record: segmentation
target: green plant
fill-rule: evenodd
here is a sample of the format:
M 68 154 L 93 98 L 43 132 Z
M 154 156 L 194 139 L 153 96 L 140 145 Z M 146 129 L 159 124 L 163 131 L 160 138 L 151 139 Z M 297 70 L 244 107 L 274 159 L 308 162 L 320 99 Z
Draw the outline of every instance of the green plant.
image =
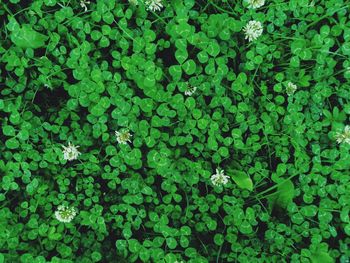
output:
M 50 0 L 19 1 L 12 0 L 0 2 L 0 117 L 1 122 L 0 137 L 0 262 L 204 262 L 348 262 L 350 255 L 350 144 L 349 124 L 350 104 L 350 39 L 349 2 L 341 0 L 290 0 L 197 1 L 191 0 L 151 1 L 131 0 L 127 1 L 105 0 L 88 1 Z

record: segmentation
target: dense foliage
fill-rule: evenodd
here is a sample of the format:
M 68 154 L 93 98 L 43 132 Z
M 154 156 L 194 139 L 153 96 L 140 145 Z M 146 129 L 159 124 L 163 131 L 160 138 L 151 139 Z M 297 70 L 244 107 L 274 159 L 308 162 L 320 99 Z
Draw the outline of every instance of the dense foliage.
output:
M 193 263 L 216 262 L 350 262 L 350 126 L 350 13 L 349 0 L 248 0 L 204 0 L 134 1 L 98 0 L 85 1 L 69 0 L 0 1 L 0 121 L 0 262 L 188 262 Z

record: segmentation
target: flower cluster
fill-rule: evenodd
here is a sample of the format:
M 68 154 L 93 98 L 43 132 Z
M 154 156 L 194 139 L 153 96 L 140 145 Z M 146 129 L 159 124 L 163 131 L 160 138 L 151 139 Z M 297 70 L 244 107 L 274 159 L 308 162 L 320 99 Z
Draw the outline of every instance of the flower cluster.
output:
M 60 205 L 55 212 L 55 216 L 57 220 L 64 223 L 68 223 L 72 221 L 76 215 L 77 213 L 74 207 L 69 207 L 64 205 Z
M 262 7 L 265 3 L 265 0 L 247 0 L 248 6 L 248 8 L 255 9 Z
M 247 23 L 247 24 L 243 29 L 243 30 L 245 33 L 245 39 L 248 39 L 249 42 L 256 40 L 259 36 L 261 36 L 263 32 L 263 28 L 261 22 L 253 20 L 252 20 Z
M 243 27 L 243 31 L 245 34 L 245 39 L 248 39 L 249 43 L 257 39 L 262 35 L 263 31 L 263 27 L 261 22 L 253 20 L 251 20 Z M 248 6 L 248 8 L 256 9 L 261 7 L 265 4 L 265 0 L 247 0 Z M 293 83 L 292 82 L 288 82 L 286 90 L 287 95 L 289 96 L 293 95 L 296 90 L 297 90 L 297 86 Z
M 129 131 L 129 129 L 124 129 L 120 131 L 115 131 L 115 135 L 119 144 L 127 144 L 127 142 L 131 142 L 131 140 L 130 140 L 132 136 Z
M 216 169 L 216 174 L 213 174 L 211 177 L 211 182 L 216 186 L 226 185 L 228 182 L 228 180 L 230 177 L 224 174 L 224 170 Z
M 81 0 L 80 2 L 80 6 L 85 9 L 84 10 L 86 13 L 87 9 L 88 11 L 87 4 L 90 4 L 90 1 L 85 0 Z
M 294 83 L 290 82 L 288 82 L 286 90 L 287 95 L 290 96 L 294 94 L 297 89 L 297 87 Z
M 162 0 L 148 0 L 145 2 L 145 6 L 146 5 L 148 10 L 150 10 L 154 12 L 156 11 L 160 11 L 163 7 L 162 2 Z
M 55 216 L 57 220 L 64 223 L 68 223 L 71 222 L 76 215 L 77 213 L 74 207 L 69 207 L 62 205 L 60 205 L 55 212 Z M 77 159 L 80 154 L 81 154 L 78 150 L 79 146 L 76 146 L 68 142 L 68 146 L 62 146 L 63 148 L 63 158 L 66 160 L 71 161 Z M 128 129 L 124 129 L 119 132 L 120 131 L 115 131 L 115 133 L 118 143 L 123 144 L 127 144 L 127 142 L 131 142 L 130 137 L 131 139 L 131 135 Z
M 77 159 L 80 154 L 82 154 L 76 149 L 80 147 L 79 146 L 75 146 L 69 142 L 67 148 L 66 146 L 62 146 L 63 148 L 63 156 L 65 160 L 71 161 Z
M 251 42 L 255 40 L 262 35 L 263 31 L 263 27 L 260 21 L 251 20 L 243 27 L 243 31 L 245 34 L 245 39 L 248 39 L 249 42 Z M 248 8 L 255 9 L 262 7 L 265 3 L 265 0 L 246 0 L 246 1 L 248 4 Z
M 345 143 L 350 144 L 350 125 L 346 125 L 342 133 L 337 132 L 335 138 L 336 136 L 336 140 L 338 144 L 343 143 Z
M 191 87 L 193 88 L 190 87 L 189 86 L 185 92 L 186 97 L 187 96 L 191 96 L 196 92 L 197 88 L 198 87 Z

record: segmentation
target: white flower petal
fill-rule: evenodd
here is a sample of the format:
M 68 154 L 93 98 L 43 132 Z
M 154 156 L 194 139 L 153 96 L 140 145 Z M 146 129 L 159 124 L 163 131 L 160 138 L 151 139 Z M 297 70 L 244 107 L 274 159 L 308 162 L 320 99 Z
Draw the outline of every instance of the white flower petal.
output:
M 162 0 L 148 0 L 145 2 L 145 6 L 146 5 L 148 10 L 155 11 L 160 11 L 162 7 L 163 9 Z
M 256 40 L 259 36 L 261 36 L 263 32 L 263 28 L 261 22 L 253 20 L 252 20 L 247 23 L 247 24 L 243 29 L 243 30 L 245 33 L 245 39 L 248 39 L 249 42 Z
M 76 215 L 77 213 L 74 207 L 69 207 L 62 205 L 60 205 L 55 212 L 55 216 L 57 220 L 64 223 L 68 223 L 72 221 Z
M 289 95 L 289 96 L 293 94 L 294 94 L 297 89 L 297 87 L 294 83 L 290 82 L 288 82 L 286 90 L 287 95 Z
M 77 159 L 80 154 L 82 154 L 76 149 L 80 147 L 79 146 L 75 146 L 69 142 L 67 148 L 66 146 L 62 146 L 63 148 L 63 156 L 65 160 L 71 161 Z
M 128 129 L 125 129 L 123 130 L 119 132 L 120 131 L 115 131 L 115 135 L 117 139 L 117 142 L 120 144 L 127 144 L 127 142 L 131 142 L 131 140 L 130 140 L 132 136 L 129 131 Z
M 265 4 L 265 0 L 247 0 L 248 6 L 248 8 L 256 9 L 261 7 Z
M 216 174 L 213 174 L 211 177 L 211 182 L 216 186 L 226 185 L 228 182 L 230 177 L 224 174 L 224 170 L 216 169 Z
M 336 141 L 338 144 L 343 143 L 345 143 L 350 144 L 350 126 L 348 125 L 347 124 L 344 128 L 343 132 L 342 133 L 338 132 L 336 133 L 335 137 Z

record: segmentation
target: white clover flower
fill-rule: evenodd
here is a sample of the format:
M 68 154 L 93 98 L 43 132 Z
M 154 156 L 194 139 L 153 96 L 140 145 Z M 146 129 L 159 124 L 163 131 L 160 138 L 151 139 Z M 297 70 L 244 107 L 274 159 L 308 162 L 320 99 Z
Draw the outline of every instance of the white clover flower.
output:
M 253 20 L 252 20 L 247 23 L 247 24 L 243 29 L 243 30 L 245 33 L 245 39 L 248 39 L 249 42 L 256 40 L 258 37 L 262 35 L 263 29 L 261 22 Z
M 123 144 L 127 144 L 127 142 L 131 142 L 130 138 L 132 137 L 132 136 L 129 131 L 128 129 L 124 129 L 119 132 L 120 131 L 115 131 L 115 135 L 117 139 L 118 143 Z
M 81 0 L 80 2 L 80 6 L 85 9 L 83 10 L 86 12 L 88 10 L 87 5 L 88 4 L 92 3 L 91 2 L 86 0 Z
M 335 138 L 336 136 L 336 140 L 338 144 L 343 143 L 343 142 L 349 144 L 350 144 L 350 125 L 346 125 L 343 132 L 341 133 L 337 132 Z
M 198 87 L 191 87 L 193 88 L 188 87 L 188 89 L 184 92 L 186 96 L 191 96 L 196 92 L 197 88 Z
M 215 186 L 226 185 L 228 182 L 228 180 L 230 177 L 224 174 L 224 170 L 216 169 L 216 174 L 213 174 L 211 177 L 211 181 Z
M 297 89 L 297 87 L 294 83 L 290 82 L 288 82 L 286 90 L 287 95 L 289 96 L 294 94 Z
M 163 0 L 148 0 L 145 2 L 145 6 L 146 5 L 148 10 L 150 10 L 154 12 L 155 11 L 159 11 L 163 8 L 162 1 Z
M 248 6 L 248 8 L 256 9 L 261 7 L 265 4 L 265 0 L 247 0 Z
M 77 213 L 74 207 L 68 207 L 64 205 L 60 205 L 55 212 L 55 216 L 57 220 L 64 223 L 68 223 L 72 221 L 76 215 Z
M 63 156 L 65 160 L 71 161 L 77 159 L 80 154 L 82 154 L 76 149 L 80 147 L 79 146 L 75 146 L 69 142 L 68 145 L 68 147 L 64 146 L 62 146 L 63 148 Z

